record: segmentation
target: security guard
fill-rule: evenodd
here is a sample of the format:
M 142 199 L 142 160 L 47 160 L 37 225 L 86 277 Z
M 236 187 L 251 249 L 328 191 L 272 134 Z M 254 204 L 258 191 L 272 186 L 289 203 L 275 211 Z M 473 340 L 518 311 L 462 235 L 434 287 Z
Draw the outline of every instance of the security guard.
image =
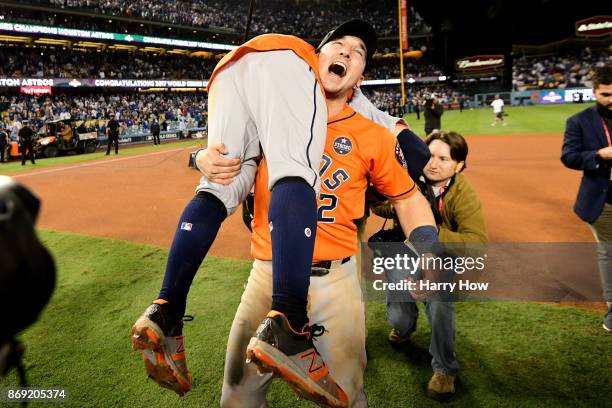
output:
M 109 155 L 111 150 L 112 145 L 114 142 L 115 150 L 115 154 L 118 154 L 119 145 L 118 141 L 119 137 L 119 130 L 120 126 L 119 122 L 115 118 L 115 113 L 110 113 L 110 119 L 107 125 L 106 132 L 108 139 L 108 143 L 107 148 L 106 155 Z
M 35 161 L 33 147 L 35 133 L 29 126 L 28 122 L 24 122 L 24 126 L 18 132 L 20 152 L 22 157 L 22 165 L 24 165 L 28 157 L 33 165 Z
M 1 163 L 5 162 L 5 154 L 7 149 L 8 141 L 8 135 L 6 131 L 3 127 L 4 126 L 0 126 L 0 163 Z

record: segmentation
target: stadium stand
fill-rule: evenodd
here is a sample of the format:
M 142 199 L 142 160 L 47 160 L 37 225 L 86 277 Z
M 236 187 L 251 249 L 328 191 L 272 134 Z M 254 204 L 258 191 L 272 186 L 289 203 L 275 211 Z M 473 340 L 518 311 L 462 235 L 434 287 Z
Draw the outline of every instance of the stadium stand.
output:
M 174 79 L 207 80 L 219 59 L 213 58 L 207 59 L 174 54 L 165 54 L 137 51 L 117 50 L 108 48 L 101 52 L 95 50 L 75 47 L 39 46 L 33 47 L 0 45 L 0 76 L 8 77 L 61 78 Z M 375 58 L 366 73 L 366 79 L 396 79 L 400 77 L 398 58 Z M 442 71 L 434 65 L 424 61 L 407 59 L 404 66 L 405 78 L 414 78 L 443 75 Z
M 460 97 L 467 99 L 466 95 L 451 88 L 442 86 L 432 87 L 424 87 L 408 87 L 406 90 L 406 101 L 405 112 L 414 112 L 414 105 L 418 104 L 420 107 L 429 98 L 434 94 L 445 107 L 446 110 L 456 106 Z M 395 116 L 401 116 L 402 109 L 400 104 L 401 100 L 401 94 L 397 87 L 390 88 L 388 87 L 378 87 L 376 88 L 362 88 L 365 95 L 379 108 Z
M 400 76 L 399 58 L 396 57 L 392 58 L 377 58 L 373 59 L 372 64 L 365 72 L 366 79 L 392 79 L 401 77 Z M 438 67 L 424 60 L 418 60 L 406 59 L 404 62 L 404 70 L 405 78 L 413 77 L 415 78 L 431 76 L 438 76 L 443 75 L 443 71 Z
M 372 23 L 379 34 L 385 36 L 394 35 L 398 32 L 396 19 L 386 11 L 398 7 L 393 0 L 379 1 L 375 4 L 357 1 L 353 1 L 354 5 L 347 4 L 347 1 L 300 2 L 296 1 L 267 0 L 264 7 L 255 7 L 252 29 L 253 33 L 275 32 L 280 33 L 289 33 L 308 38 L 321 38 L 331 27 L 344 20 L 356 17 L 367 18 Z M 240 31 L 244 30 L 248 13 L 248 3 L 244 1 L 225 1 L 191 0 L 176 2 L 169 2 L 162 0 L 133 0 L 128 2 L 117 0 L 31 0 L 26 2 L 32 4 L 49 5 L 55 7 L 88 10 L 101 14 L 113 16 L 119 15 L 190 26 L 228 28 Z M 432 29 L 414 9 L 410 7 L 411 34 L 429 33 Z
M 168 129 L 179 128 L 182 121 L 187 128 L 205 127 L 205 120 L 207 109 L 207 95 L 203 93 L 90 93 L 88 94 L 65 94 L 40 96 L 14 95 L 0 95 L 0 104 L 9 104 L 9 108 L 0 119 L 11 130 L 15 137 L 21 123 L 28 120 L 35 130 L 42 128 L 47 121 L 62 119 L 72 119 L 78 122 L 85 122 L 86 126 L 91 126 L 102 130 L 109 117 L 110 113 L 114 113 L 120 122 L 125 133 L 135 133 L 147 131 L 153 118 L 157 118 L 161 122 L 166 121 Z
M 218 60 L 214 59 L 208 59 L 170 54 L 161 55 L 152 53 L 107 49 L 102 52 L 92 50 L 61 47 L 44 47 L 0 46 L 0 76 L 9 77 L 99 78 L 162 79 L 196 79 L 203 80 L 208 79 Z
M 514 59 L 512 71 L 512 83 L 514 91 L 522 91 L 532 89 L 541 89 L 587 87 L 592 87 L 591 77 L 594 68 L 612 63 L 612 53 L 608 50 L 592 50 L 588 47 L 579 52 L 568 52 L 563 54 L 536 56 L 525 56 Z
M 9 129 L 14 128 L 15 121 L 21 123 L 26 120 L 33 124 L 35 128 L 41 128 L 47 121 L 70 118 L 99 128 L 107 121 L 110 113 L 114 113 L 122 124 L 125 132 L 146 132 L 153 117 L 167 122 L 170 129 L 179 127 L 181 121 L 185 121 L 188 127 L 205 127 L 207 104 L 207 93 L 138 93 L 134 92 L 112 93 L 96 93 L 63 94 L 38 96 L 18 95 L 0 95 L 0 104 L 8 103 L 10 107 L 2 120 Z M 406 94 L 406 111 L 413 111 L 415 104 L 422 105 L 425 100 L 435 94 L 447 110 L 465 95 L 448 87 L 438 86 L 436 87 L 408 87 Z M 377 107 L 394 115 L 401 116 L 400 93 L 396 87 L 380 87 L 376 88 L 361 88 Z
M 242 43 L 249 3 L 241 0 L 186 0 L 175 2 L 160 0 L 24 0 L 19 2 L 6 0 L 0 4 L 0 21 L 118 33 L 126 33 L 230 44 Z M 91 49 L 74 39 L 58 45 L 42 42 L 40 36 L 21 43 L 5 41 L 0 45 L 0 78 L 65 78 L 206 80 L 224 51 L 201 53 L 206 58 L 190 56 L 197 49 L 177 50 L 162 46 L 155 51 L 145 49 L 146 45 L 130 44 L 131 50 L 119 49 L 108 41 L 98 41 Z M 184 127 L 205 128 L 207 105 L 206 93 L 196 92 L 174 92 L 155 90 L 146 93 L 116 88 L 52 89 L 53 94 L 41 96 L 18 94 L 18 89 L 0 89 L 0 103 L 10 107 L 1 119 L 13 128 L 26 119 L 39 129 L 48 121 L 68 118 L 102 130 L 110 113 L 115 113 L 122 124 L 125 134 L 146 132 L 153 117 L 166 121 L 169 129 Z M 374 59 L 366 74 L 366 79 L 398 79 L 400 75 L 398 56 L 388 57 L 398 50 L 398 29 L 396 16 L 388 11 L 397 8 L 395 0 L 364 2 L 360 0 L 322 0 L 315 2 L 275 0 L 266 0 L 264 4 L 256 3 L 250 35 L 272 32 L 298 35 L 316 44 L 330 28 L 347 19 L 361 17 L 371 22 L 379 34 L 379 54 L 388 56 Z M 409 7 L 410 48 L 426 50 L 433 30 L 413 7 Z M 419 60 L 405 59 L 405 78 L 436 78 L 444 73 L 425 58 Z M 400 115 L 400 96 L 395 87 L 367 91 L 380 107 L 395 115 Z M 418 103 L 430 90 L 409 91 L 409 102 Z

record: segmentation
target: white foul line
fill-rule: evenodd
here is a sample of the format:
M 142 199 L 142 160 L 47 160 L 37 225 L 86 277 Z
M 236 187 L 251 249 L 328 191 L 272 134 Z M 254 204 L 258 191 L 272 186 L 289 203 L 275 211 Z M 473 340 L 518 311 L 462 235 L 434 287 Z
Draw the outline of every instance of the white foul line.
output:
M 158 152 L 149 153 L 133 156 L 124 157 L 112 160 L 95 160 L 91 162 L 73 165 L 64 167 L 48 169 L 49 170 L 35 171 L 22 174 L 10 175 L 11 178 L 21 178 L 31 176 L 35 176 L 79 168 L 108 164 L 112 164 L 121 161 L 134 159 L 169 153 L 187 149 L 190 147 L 183 147 L 181 148 L 171 149 Z

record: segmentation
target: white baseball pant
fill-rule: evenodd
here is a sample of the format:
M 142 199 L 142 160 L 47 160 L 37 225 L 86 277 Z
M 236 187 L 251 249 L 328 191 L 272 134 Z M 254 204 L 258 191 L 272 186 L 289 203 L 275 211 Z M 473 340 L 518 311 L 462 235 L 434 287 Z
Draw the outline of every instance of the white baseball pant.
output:
M 346 263 L 332 266 L 326 276 L 311 276 L 308 301 L 310 321 L 325 327 L 326 333 L 316 339 L 315 345 L 326 363 L 333 378 L 348 395 L 351 407 L 367 407 L 367 401 L 364 390 L 363 377 L 366 365 L 365 338 L 365 316 L 363 300 L 354 256 Z M 228 408 L 250 407 L 254 408 L 267 407 L 266 392 L 272 380 L 272 374 L 258 375 L 255 364 L 246 364 L 245 359 L 247 346 L 251 337 L 270 309 L 272 293 L 272 263 L 268 261 L 255 260 L 232 325 L 228 340 L 221 403 L 221 407 Z
M 209 144 L 223 142 L 229 151 L 228 157 L 239 157 L 243 160 L 242 175 L 227 186 L 212 183 L 203 176 L 195 192 L 206 191 L 218 197 L 225 205 L 230 215 L 245 198 L 253 186 L 256 170 L 255 159 L 260 156 L 260 144 L 267 159 L 270 190 L 279 179 L 287 177 L 300 177 L 310 184 L 318 196 L 319 186 L 318 172 L 325 143 L 327 124 L 327 110 L 324 96 L 317 80 L 309 65 L 292 51 L 251 52 L 230 63 L 218 73 L 209 91 Z

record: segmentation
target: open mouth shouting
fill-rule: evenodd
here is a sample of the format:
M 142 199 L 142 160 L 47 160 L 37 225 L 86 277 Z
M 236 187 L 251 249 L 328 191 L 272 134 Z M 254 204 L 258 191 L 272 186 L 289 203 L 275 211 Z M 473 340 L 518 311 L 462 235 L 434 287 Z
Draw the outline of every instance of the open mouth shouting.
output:
M 335 62 L 333 62 L 329 67 L 329 72 L 339 77 L 339 78 L 343 78 L 346 75 L 347 71 L 347 66 L 343 63 L 339 61 Z

